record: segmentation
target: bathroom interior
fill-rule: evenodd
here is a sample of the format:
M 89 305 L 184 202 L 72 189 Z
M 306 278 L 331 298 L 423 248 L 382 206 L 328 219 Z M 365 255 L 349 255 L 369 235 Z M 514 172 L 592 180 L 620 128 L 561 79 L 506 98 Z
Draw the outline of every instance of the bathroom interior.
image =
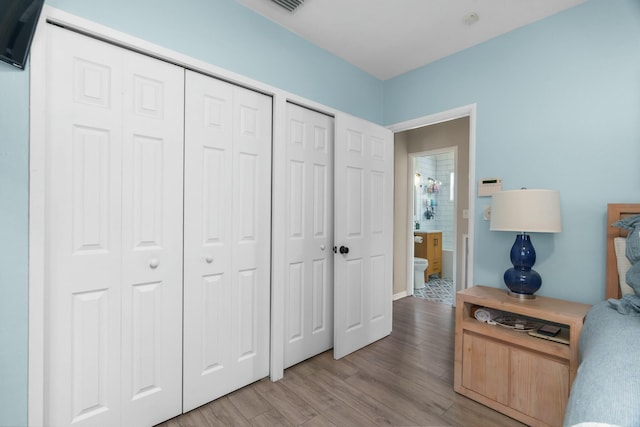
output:
M 454 292 L 453 283 L 454 255 L 456 236 L 455 221 L 455 149 L 446 149 L 432 152 L 417 156 L 413 159 L 414 185 L 413 216 L 414 232 L 414 296 L 437 302 L 452 305 Z

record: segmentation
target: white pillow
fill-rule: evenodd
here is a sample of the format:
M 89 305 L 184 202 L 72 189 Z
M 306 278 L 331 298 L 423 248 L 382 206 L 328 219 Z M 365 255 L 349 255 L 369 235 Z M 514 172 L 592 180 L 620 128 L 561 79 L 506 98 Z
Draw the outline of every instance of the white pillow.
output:
M 627 272 L 631 266 L 630 260 L 626 257 L 626 238 L 620 237 L 615 237 L 614 240 L 614 246 L 616 257 L 617 268 L 618 272 L 620 289 L 623 296 L 627 294 L 635 294 L 634 290 L 627 284 L 625 278 Z

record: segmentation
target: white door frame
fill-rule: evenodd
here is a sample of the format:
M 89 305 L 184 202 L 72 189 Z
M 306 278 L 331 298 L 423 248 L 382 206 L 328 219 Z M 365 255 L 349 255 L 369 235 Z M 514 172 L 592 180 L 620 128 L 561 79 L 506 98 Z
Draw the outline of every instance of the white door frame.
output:
M 408 245 L 412 253 L 407 253 L 408 263 L 411 267 L 409 272 L 406 291 L 407 295 L 413 295 L 414 291 L 414 277 L 415 271 L 413 263 L 415 245 L 413 243 L 413 238 L 415 229 L 413 223 L 413 214 L 415 211 L 415 186 L 414 179 L 416 171 L 414 164 L 415 159 L 419 157 L 430 156 L 452 152 L 454 152 L 454 212 L 457 212 L 458 198 L 458 146 L 442 148 L 413 153 L 409 153 L 407 167 L 408 174 L 407 191 L 407 195 L 411 209 L 408 213 L 407 217 L 408 221 L 408 230 L 407 235 L 409 240 Z M 458 243 L 457 216 L 454 221 L 454 245 L 453 268 L 453 283 L 457 283 L 457 265 Z
M 474 233 L 475 203 L 475 174 L 476 152 L 476 128 L 477 106 L 475 103 L 395 124 L 387 127 L 395 133 L 440 123 L 464 117 L 469 117 L 469 175 L 468 224 L 468 254 L 466 263 L 469 271 L 462 275 L 464 279 L 465 283 L 457 283 L 457 290 L 461 290 L 473 285 Z M 406 270 L 408 278 L 413 278 L 413 257 L 408 256 L 413 253 L 413 239 L 409 236 L 413 235 L 412 219 L 408 221 L 406 241 L 407 243 L 407 251 Z M 407 283 L 407 295 L 413 295 L 413 280 Z M 464 248 L 457 248 L 463 251 Z

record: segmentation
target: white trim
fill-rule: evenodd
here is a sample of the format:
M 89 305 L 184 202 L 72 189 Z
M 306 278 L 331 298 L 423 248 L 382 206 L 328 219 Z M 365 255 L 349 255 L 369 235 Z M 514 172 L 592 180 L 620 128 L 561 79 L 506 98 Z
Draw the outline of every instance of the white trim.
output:
M 411 153 L 407 157 L 407 196 L 408 206 L 412 207 L 407 211 L 407 226 L 405 230 L 406 240 L 406 251 L 407 257 L 406 261 L 407 281 L 405 294 L 410 295 L 414 295 L 414 272 L 415 274 L 414 266 L 415 248 L 413 236 L 413 230 L 414 226 L 413 222 L 416 209 L 415 202 L 415 173 L 413 163 L 415 157 Z
M 409 296 L 406 291 L 402 291 L 402 292 L 397 293 L 393 295 L 393 301 L 395 301 L 403 298 Z
M 46 86 L 47 26 L 45 19 L 48 6 L 44 5 L 32 43 L 29 68 L 30 72 L 29 149 L 29 258 L 28 262 L 29 286 L 29 303 L 28 314 L 29 318 L 28 379 L 28 406 L 27 416 L 29 426 L 44 426 L 44 405 L 45 385 L 44 381 L 46 337 L 45 330 L 45 273 L 44 268 L 45 260 L 45 168 L 45 149 L 46 129 L 45 125 L 46 107 L 45 93 Z
M 273 97 L 273 170 L 272 175 L 273 191 L 272 200 L 273 204 L 272 275 L 272 308 L 270 377 L 274 381 L 283 377 L 284 293 L 283 269 L 278 267 L 284 258 L 284 244 L 278 236 L 283 235 L 285 215 L 278 215 L 284 200 L 284 190 L 280 191 L 278 186 L 284 187 L 286 176 L 282 163 L 285 157 L 283 149 L 285 130 L 285 107 L 287 100 L 334 117 L 338 110 L 246 77 L 230 71 L 68 13 L 45 4 L 32 45 L 30 58 L 30 111 L 29 240 L 29 346 L 28 421 L 30 426 L 44 425 L 45 413 L 45 344 L 46 336 L 44 303 L 46 299 L 44 247 L 45 241 L 45 181 L 46 99 L 46 65 L 49 22 L 119 46 L 199 72 L 269 95 Z
M 436 113 L 387 126 L 391 130 L 395 133 L 435 124 L 467 116 L 475 116 L 476 105 L 475 103 Z
M 274 99 L 272 172 L 272 227 L 271 304 L 271 344 L 270 367 L 270 380 L 275 381 L 283 378 L 284 374 L 285 298 L 285 291 L 284 287 L 285 277 L 286 241 L 285 237 L 286 223 L 286 174 L 285 170 L 286 162 L 286 110 L 287 100 L 281 97 Z
M 467 287 L 467 279 L 469 267 L 468 259 L 469 243 L 469 235 L 465 233 L 462 237 L 463 245 L 462 249 L 463 253 L 462 264 L 462 277 L 461 279 L 463 289 Z
M 473 283 L 474 242 L 475 208 L 475 174 L 476 152 L 476 137 L 477 105 L 474 103 L 430 115 L 417 118 L 387 126 L 391 130 L 395 133 L 431 125 L 464 117 L 469 117 L 469 172 L 468 227 L 469 249 L 467 259 L 469 268 L 464 283 L 456 283 L 457 290 L 461 290 Z M 413 262 L 408 261 L 412 258 L 407 255 L 407 277 L 413 278 Z M 413 246 L 408 242 L 408 247 L 407 254 L 409 254 L 413 252 Z M 411 284 L 407 284 L 407 291 L 414 281 L 411 281 Z M 408 223 L 412 224 L 412 216 Z M 407 170 L 413 170 L 412 165 Z M 408 178 L 412 180 L 412 173 Z M 412 234 L 413 230 L 407 232 Z M 411 289 L 410 294 L 414 294 Z M 459 182 L 458 178 L 455 185 Z

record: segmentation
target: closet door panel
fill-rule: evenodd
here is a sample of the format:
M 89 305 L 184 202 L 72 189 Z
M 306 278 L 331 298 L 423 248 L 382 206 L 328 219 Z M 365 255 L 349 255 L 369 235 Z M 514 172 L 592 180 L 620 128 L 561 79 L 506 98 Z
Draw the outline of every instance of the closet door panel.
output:
M 182 375 L 182 237 L 183 216 L 182 210 L 184 87 L 184 69 L 130 51 L 123 51 L 124 102 L 123 137 L 123 256 L 122 335 L 122 373 L 123 418 L 133 425 L 154 424 L 181 413 Z
M 287 129 L 286 144 L 288 180 L 286 184 L 287 204 L 287 240 L 286 253 L 288 270 L 285 287 L 285 368 L 291 366 L 328 349 L 333 346 L 333 137 L 333 118 L 290 103 L 287 106 Z
M 336 254 L 334 276 L 336 290 L 334 294 L 335 326 L 334 357 L 337 359 L 388 335 L 392 330 L 393 188 L 393 134 L 388 129 L 345 114 L 339 114 L 336 119 L 335 181 L 342 184 L 335 189 L 335 218 L 341 218 L 336 222 L 335 233 L 336 245 L 348 247 L 348 252 Z
M 184 379 L 183 408 L 185 412 L 223 395 L 233 380 L 232 346 L 233 334 L 231 328 L 233 275 L 231 271 L 233 234 L 232 229 L 232 170 L 233 152 L 232 148 L 233 90 L 229 84 L 187 70 L 186 77 L 185 130 L 185 197 L 184 278 Z
M 50 425 L 104 426 L 120 424 L 120 393 L 121 261 L 121 143 L 122 87 L 119 75 L 120 54 L 117 49 L 58 28 L 52 28 L 47 85 L 48 134 L 46 148 L 46 225 L 45 248 L 47 308 L 46 385 L 49 392 L 46 396 L 45 411 L 46 423 Z
M 192 409 L 254 381 L 268 375 L 270 281 L 270 202 L 271 102 L 270 98 L 197 73 L 187 71 L 185 117 L 185 237 L 184 260 L 185 305 L 184 318 L 184 411 Z
M 271 179 L 272 101 L 270 97 L 234 86 L 233 129 L 233 183 L 234 244 L 232 269 L 236 278 L 232 299 L 238 318 L 232 325 L 232 333 L 240 339 L 234 358 L 237 364 L 236 373 L 236 389 L 266 376 L 269 372 L 270 277 L 271 249 Z

